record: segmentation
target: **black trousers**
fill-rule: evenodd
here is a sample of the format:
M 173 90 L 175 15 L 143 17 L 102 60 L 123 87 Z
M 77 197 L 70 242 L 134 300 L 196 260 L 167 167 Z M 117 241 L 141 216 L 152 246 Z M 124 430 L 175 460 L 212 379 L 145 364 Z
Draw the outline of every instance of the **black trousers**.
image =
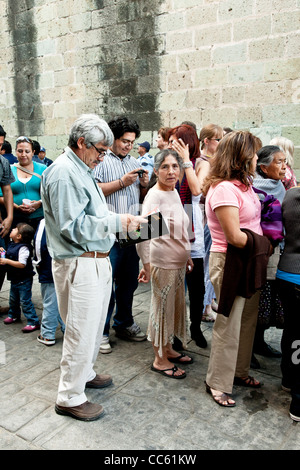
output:
M 300 285 L 289 282 L 279 279 L 277 279 L 278 292 L 281 299 L 284 312 L 284 327 L 281 342 L 282 356 L 281 367 L 283 384 L 291 388 L 292 398 L 292 404 L 295 411 L 300 414 Z
M 190 318 L 191 324 L 190 328 L 192 336 L 199 331 L 202 318 L 204 298 L 205 291 L 204 274 L 204 267 L 202 258 L 193 258 L 194 267 L 192 271 L 186 275 L 186 281 L 188 290 L 190 305 Z

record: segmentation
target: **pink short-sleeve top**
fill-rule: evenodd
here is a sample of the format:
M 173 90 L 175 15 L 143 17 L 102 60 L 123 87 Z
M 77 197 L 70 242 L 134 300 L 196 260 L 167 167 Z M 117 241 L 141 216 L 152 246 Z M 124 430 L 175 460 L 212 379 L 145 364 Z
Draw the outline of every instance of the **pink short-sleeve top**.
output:
M 237 180 L 230 181 L 224 181 L 213 187 L 211 185 L 206 197 L 205 207 L 208 226 L 210 230 L 212 241 L 211 251 L 216 252 L 227 252 L 227 240 L 219 222 L 214 212 L 216 208 L 223 206 L 230 206 L 237 207 L 239 210 L 240 228 L 246 228 L 258 234 L 262 235 L 262 231 L 260 223 L 261 219 L 261 205 L 259 200 L 251 185 L 247 188 L 244 184 Z

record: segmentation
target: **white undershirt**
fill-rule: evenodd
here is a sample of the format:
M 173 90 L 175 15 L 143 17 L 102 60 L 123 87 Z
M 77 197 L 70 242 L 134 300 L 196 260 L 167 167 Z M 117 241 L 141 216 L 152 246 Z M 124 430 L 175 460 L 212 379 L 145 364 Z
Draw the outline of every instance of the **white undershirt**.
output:
M 24 246 L 20 248 L 18 256 L 18 261 L 22 264 L 26 265 L 27 263 L 28 258 L 30 254 L 29 249 L 26 247 Z
M 21 183 L 25 184 L 31 179 L 31 175 L 30 178 L 18 178 L 20 182 L 23 182 Z

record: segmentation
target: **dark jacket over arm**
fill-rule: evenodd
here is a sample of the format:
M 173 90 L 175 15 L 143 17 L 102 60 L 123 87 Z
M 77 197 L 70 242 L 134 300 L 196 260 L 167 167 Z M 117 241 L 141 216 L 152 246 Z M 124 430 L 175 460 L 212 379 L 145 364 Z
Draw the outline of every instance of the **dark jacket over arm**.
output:
M 269 257 L 271 253 L 271 246 L 267 237 L 259 235 L 247 229 L 240 229 L 246 233 L 248 239 L 246 245 L 243 249 L 234 247 L 233 245 L 228 244 L 222 284 L 218 308 L 218 312 L 228 317 L 230 313 L 232 306 L 236 296 L 240 296 L 245 298 L 249 298 L 266 283 L 266 273 Z

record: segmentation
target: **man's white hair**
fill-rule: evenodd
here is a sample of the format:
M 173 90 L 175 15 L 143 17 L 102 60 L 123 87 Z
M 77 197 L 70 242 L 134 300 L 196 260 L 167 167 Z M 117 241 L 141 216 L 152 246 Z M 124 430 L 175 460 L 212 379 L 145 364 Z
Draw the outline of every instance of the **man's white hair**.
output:
M 114 138 L 113 134 L 111 130 L 106 121 L 105 121 L 95 114 L 82 114 L 73 124 L 70 130 L 69 141 L 69 146 L 77 148 L 77 142 L 80 137 L 84 137 L 87 147 L 91 147 L 91 144 L 95 144 L 101 142 L 106 146 L 110 146 L 113 144 Z

